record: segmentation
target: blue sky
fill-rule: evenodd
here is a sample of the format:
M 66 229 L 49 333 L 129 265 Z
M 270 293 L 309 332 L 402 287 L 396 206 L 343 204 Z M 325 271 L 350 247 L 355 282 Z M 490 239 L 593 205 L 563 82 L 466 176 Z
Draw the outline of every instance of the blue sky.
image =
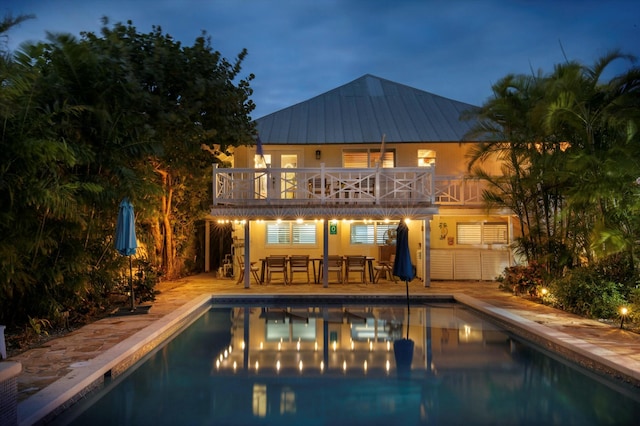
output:
M 204 29 L 211 37 L 213 48 L 232 61 L 243 48 L 249 49 L 241 75 L 255 74 L 253 99 L 257 106 L 251 117 L 257 118 L 315 96 L 367 74 L 371 74 L 459 101 L 480 105 L 491 96 L 491 85 L 509 73 L 550 72 L 554 65 L 568 58 L 589 65 L 610 50 L 617 48 L 640 58 L 640 1 L 634 0 L 3 0 L 0 4 L 1 14 L 36 14 L 36 19 L 27 21 L 8 33 L 9 48 L 16 49 L 21 42 L 45 40 L 46 32 L 66 32 L 77 35 L 82 31 L 98 31 L 103 15 L 113 23 L 131 20 L 140 32 L 150 32 L 152 24 L 158 26 L 184 44 L 190 45 Z M 632 65 L 620 62 L 615 72 L 627 69 Z

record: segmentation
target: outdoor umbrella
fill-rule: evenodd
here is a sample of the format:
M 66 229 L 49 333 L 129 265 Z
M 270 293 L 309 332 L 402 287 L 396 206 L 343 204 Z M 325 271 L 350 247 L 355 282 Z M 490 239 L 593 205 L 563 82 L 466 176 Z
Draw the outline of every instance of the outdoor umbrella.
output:
M 402 219 L 397 227 L 396 246 L 396 254 L 393 266 L 393 275 L 396 276 L 405 281 L 407 298 L 407 307 L 409 313 L 409 293 L 408 282 L 414 278 L 414 272 L 409 249 L 408 236 L 408 227 Z M 408 338 L 408 326 L 407 328 L 407 340 Z
M 405 281 L 406 288 L 407 308 L 407 338 L 394 341 L 394 351 L 399 373 L 407 373 L 410 369 L 412 359 L 414 346 L 414 342 L 409 339 L 409 321 L 410 315 L 409 292 L 408 284 L 414 277 L 413 267 L 410 254 L 408 240 L 408 227 L 402 219 L 397 227 L 396 246 L 396 254 L 393 266 L 393 275 L 394 275 Z
M 132 272 L 132 261 L 131 256 L 136 254 L 137 244 L 135 228 L 135 224 L 134 207 L 128 198 L 124 198 L 119 206 L 119 212 L 117 221 L 115 241 L 115 248 L 121 255 L 129 257 L 129 263 L 130 273 L 129 280 L 131 300 L 131 312 L 135 311 L 135 303 L 133 283 Z

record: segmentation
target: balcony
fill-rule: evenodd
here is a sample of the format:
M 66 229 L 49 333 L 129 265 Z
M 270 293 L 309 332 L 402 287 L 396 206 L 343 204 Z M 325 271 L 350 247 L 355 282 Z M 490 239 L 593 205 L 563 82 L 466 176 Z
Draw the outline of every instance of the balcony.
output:
M 460 178 L 446 177 L 439 179 L 435 176 L 435 169 L 430 167 L 394 168 L 272 168 L 254 169 L 228 168 L 222 169 L 213 167 L 213 205 L 210 214 L 220 217 L 255 219 L 313 217 L 355 217 L 359 218 L 428 217 L 438 212 L 438 205 L 462 205 L 480 202 L 481 191 L 477 181 L 466 181 Z

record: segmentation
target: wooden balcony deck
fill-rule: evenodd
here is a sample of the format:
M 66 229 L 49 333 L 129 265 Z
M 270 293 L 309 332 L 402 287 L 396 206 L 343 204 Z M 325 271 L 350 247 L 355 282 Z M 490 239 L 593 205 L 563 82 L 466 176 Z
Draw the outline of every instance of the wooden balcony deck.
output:
M 434 168 L 429 167 L 395 168 L 273 168 L 253 169 L 229 168 L 225 169 L 213 168 L 213 203 L 211 211 L 212 216 L 236 218 L 242 217 L 247 219 L 276 217 L 283 218 L 340 216 L 345 217 L 368 217 L 372 219 L 390 217 L 428 217 L 438 212 L 438 205 L 460 205 L 479 204 L 481 200 L 481 190 L 477 181 L 466 181 L 460 177 L 436 177 Z

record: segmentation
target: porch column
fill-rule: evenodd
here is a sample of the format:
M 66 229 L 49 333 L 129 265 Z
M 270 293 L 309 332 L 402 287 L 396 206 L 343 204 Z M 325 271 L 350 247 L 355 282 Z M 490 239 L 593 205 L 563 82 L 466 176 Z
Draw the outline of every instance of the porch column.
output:
M 246 219 L 244 226 L 244 265 L 242 266 L 244 269 L 244 288 L 249 289 L 250 287 L 251 274 L 250 267 L 251 266 L 250 259 L 250 220 Z
M 432 218 L 432 216 L 430 216 L 424 220 L 424 232 L 423 237 L 424 241 L 423 248 L 423 254 L 422 258 L 424 275 L 423 279 L 424 287 L 430 287 L 431 280 L 430 277 L 430 238 L 431 230 L 430 226 Z
M 329 219 L 325 218 L 323 222 L 323 264 L 322 268 L 323 268 L 322 272 L 323 276 L 323 287 L 328 288 L 328 264 L 327 260 L 328 256 L 328 246 L 329 224 Z
M 205 255 L 204 262 L 204 271 L 206 272 L 210 272 L 210 221 L 207 219 L 205 219 L 205 241 L 204 246 L 205 244 L 204 257 Z

